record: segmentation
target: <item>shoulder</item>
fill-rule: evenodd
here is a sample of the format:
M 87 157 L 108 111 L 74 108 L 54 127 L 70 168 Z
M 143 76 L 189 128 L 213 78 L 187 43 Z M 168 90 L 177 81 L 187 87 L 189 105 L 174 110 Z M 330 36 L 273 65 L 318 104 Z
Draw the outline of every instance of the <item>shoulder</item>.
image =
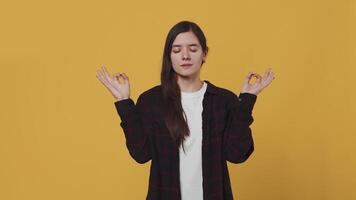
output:
M 228 108 L 238 106 L 242 103 L 242 104 L 247 105 L 252 105 L 255 103 L 257 96 L 253 94 L 247 93 L 238 93 L 238 94 L 231 90 L 230 89 L 217 86 L 214 85 L 214 90 L 217 95 L 218 102 L 222 103 Z
M 226 109 L 230 109 L 230 108 L 235 106 L 239 101 L 238 100 L 239 98 L 237 94 L 231 90 L 226 88 L 221 88 L 221 91 L 219 96 L 223 99 L 224 103 Z
M 221 87 L 222 86 L 215 85 L 214 87 L 214 91 L 215 90 L 218 97 L 221 98 L 222 98 L 228 101 L 228 100 L 232 100 L 238 98 L 237 94 L 231 90 L 227 88 Z
M 219 97 L 222 98 L 226 99 L 227 101 L 232 100 L 237 100 L 241 101 L 241 99 L 246 99 L 255 100 L 257 97 L 257 95 L 249 93 L 236 93 L 231 90 L 230 89 L 217 86 L 215 86 L 215 90 L 217 91 Z
M 160 97 L 161 93 L 161 85 L 156 85 L 154 86 L 153 86 L 145 90 L 139 95 L 138 99 L 153 100 L 158 99 L 156 98 Z
M 208 87 L 206 92 L 210 93 L 213 99 L 212 103 L 217 104 L 218 107 L 222 107 L 227 108 L 234 102 L 236 102 L 236 99 L 238 99 L 237 95 L 231 90 L 227 88 L 221 86 L 211 82 L 211 81 L 206 80 L 207 84 L 208 82 Z

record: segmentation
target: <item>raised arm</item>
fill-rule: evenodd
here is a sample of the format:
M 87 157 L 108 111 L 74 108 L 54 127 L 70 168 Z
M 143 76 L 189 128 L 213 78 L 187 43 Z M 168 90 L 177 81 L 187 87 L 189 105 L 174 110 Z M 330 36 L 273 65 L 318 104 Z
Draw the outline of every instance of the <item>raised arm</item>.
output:
M 250 126 L 254 120 L 252 116 L 252 110 L 256 100 L 257 96 L 253 94 L 245 93 L 240 93 L 239 97 L 234 94 L 230 94 L 228 105 L 227 103 L 228 114 L 226 126 L 224 133 L 224 145 L 223 143 L 225 159 L 230 162 L 235 163 L 241 163 L 247 160 L 254 150 L 254 144 L 253 140 L 252 133 Z
M 136 106 L 131 98 L 117 101 L 114 103 L 117 111 L 121 119 L 120 125 L 124 132 L 126 140 L 126 145 L 132 158 L 137 162 L 142 164 L 147 162 L 151 160 L 150 143 L 150 135 L 153 131 L 152 121 L 148 111 L 149 107 L 146 103 L 142 94 L 138 98 Z
M 257 98 L 257 95 L 272 82 L 275 78 L 274 74 L 271 68 L 267 68 L 263 77 L 258 74 L 253 72 L 249 72 L 246 76 L 239 96 L 238 96 L 232 92 L 228 93 L 226 108 L 228 110 L 228 114 L 226 126 L 224 133 L 224 152 L 226 160 L 235 163 L 241 163 L 247 160 L 254 150 L 254 145 L 251 128 L 250 127 L 254 120 L 252 116 L 252 111 Z M 257 78 L 256 82 L 250 85 L 250 82 L 253 77 Z
M 138 98 L 136 106 L 130 96 L 130 90 L 129 77 L 124 73 L 117 73 L 111 76 L 105 67 L 106 66 L 102 66 L 102 71 L 98 70 L 97 77 L 101 82 L 110 92 L 116 100 L 114 104 L 119 115 L 121 119 L 120 125 L 124 131 L 125 136 L 126 140 L 126 145 L 132 158 L 139 163 L 145 163 L 151 159 L 151 155 L 149 145 L 149 136 L 153 130 L 152 129 L 152 125 L 150 117 L 146 115 L 150 112 L 146 111 L 149 107 L 142 93 Z M 118 82 L 120 77 L 124 79 L 123 83 Z

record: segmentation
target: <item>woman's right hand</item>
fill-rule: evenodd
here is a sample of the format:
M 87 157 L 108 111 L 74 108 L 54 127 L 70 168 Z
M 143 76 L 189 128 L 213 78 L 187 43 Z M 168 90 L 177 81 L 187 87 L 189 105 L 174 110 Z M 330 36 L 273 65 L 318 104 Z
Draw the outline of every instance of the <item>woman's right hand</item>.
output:
M 130 87 L 129 80 L 128 76 L 124 73 L 116 73 L 111 77 L 104 65 L 102 67 L 103 73 L 101 70 L 97 70 L 97 76 L 96 76 L 101 82 L 111 93 L 116 100 L 121 100 L 130 98 Z M 123 84 L 119 83 L 119 78 L 122 77 L 124 81 Z

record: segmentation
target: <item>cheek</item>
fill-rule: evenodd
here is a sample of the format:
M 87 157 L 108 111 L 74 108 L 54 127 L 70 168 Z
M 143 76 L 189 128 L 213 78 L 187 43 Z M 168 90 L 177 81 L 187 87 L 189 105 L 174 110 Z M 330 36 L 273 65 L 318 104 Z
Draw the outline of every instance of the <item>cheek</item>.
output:
M 172 64 L 174 64 L 178 63 L 179 59 L 179 56 L 176 54 L 171 54 L 171 58 Z
M 196 59 L 200 59 L 199 60 L 203 59 L 203 54 L 201 53 L 196 53 L 195 55 Z

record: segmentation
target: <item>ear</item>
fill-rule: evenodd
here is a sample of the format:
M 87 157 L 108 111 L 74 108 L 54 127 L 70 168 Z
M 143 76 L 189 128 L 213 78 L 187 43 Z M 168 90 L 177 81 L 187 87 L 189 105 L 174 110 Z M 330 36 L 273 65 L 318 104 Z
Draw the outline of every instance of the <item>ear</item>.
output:
M 203 52 L 203 59 L 202 59 L 205 63 L 205 61 L 207 57 L 207 53 L 208 53 L 206 50 L 204 54 Z

